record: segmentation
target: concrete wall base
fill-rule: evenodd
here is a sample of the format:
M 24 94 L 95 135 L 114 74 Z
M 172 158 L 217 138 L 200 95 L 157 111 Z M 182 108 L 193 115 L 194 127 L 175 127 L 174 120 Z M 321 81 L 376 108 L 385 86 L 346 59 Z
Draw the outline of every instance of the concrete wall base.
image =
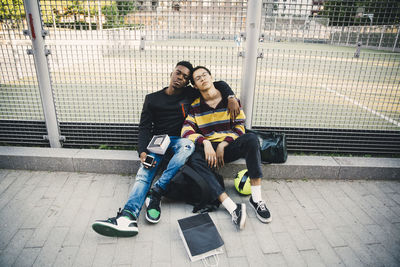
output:
M 0 168 L 9 169 L 48 171 L 84 172 L 122 174 L 136 174 L 140 164 L 138 153 L 134 151 L 108 150 L 53 148 L 19 147 L 0 146 Z M 283 164 L 263 164 L 263 168 L 264 178 L 271 179 L 391 179 L 400 179 L 400 158 L 394 158 L 339 157 L 319 156 L 295 156 L 289 155 L 287 162 Z M 228 164 L 219 170 L 220 174 L 227 178 L 235 177 L 237 172 L 246 168 L 245 161 L 241 159 Z

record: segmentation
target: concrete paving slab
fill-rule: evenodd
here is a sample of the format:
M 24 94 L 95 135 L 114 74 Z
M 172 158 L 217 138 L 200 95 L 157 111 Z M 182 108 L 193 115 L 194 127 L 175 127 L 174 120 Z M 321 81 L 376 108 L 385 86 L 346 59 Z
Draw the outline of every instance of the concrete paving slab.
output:
M 14 236 L 10 241 L 7 246 L 1 254 L 0 259 L 0 266 L 11 266 L 16 260 L 21 253 L 24 247 L 26 242 L 30 237 L 32 235 L 33 231 L 32 229 L 20 229 Z
M 41 248 L 35 248 L 24 248 L 17 259 L 14 264 L 14 266 L 33 266 L 34 263 L 41 250 Z
M 359 238 L 352 230 L 351 228 L 346 225 L 345 226 L 341 226 L 336 228 L 338 235 L 344 239 L 348 245 L 360 260 L 362 261 L 363 265 L 372 266 L 377 266 L 380 264 L 377 259 L 373 254 L 373 253 Z
M 393 257 L 395 257 L 399 262 L 400 260 L 400 254 L 398 253 L 400 250 L 400 245 L 395 237 L 400 235 L 397 228 L 390 228 L 383 229 L 385 228 L 378 226 L 380 225 L 368 225 L 366 227 L 371 234 L 374 235 L 380 244 L 385 248 L 387 252 L 391 253 Z M 384 230 L 389 230 L 388 232 Z
M 282 253 L 285 258 L 285 259 L 288 264 L 288 266 L 306 266 L 306 264 L 304 260 L 301 256 L 299 251 L 296 247 L 293 240 L 288 233 L 278 233 L 273 236 L 275 236 L 278 243 L 282 250 Z
M 362 262 L 361 261 L 349 247 L 336 247 L 334 249 L 337 255 L 339 255 L 345 266 L 359 267 L 364 266 Z
M 42 247 L 40 252 L 33 265 L 33 266 L 37 266 L 39 267 L 49 265 L 53 265 L 56 259 L 58 254 L 61 252 L 59 248 L 62 248 L 62 243 L 69 229 L 70 228 L 64 227 L 57 227 L 53 228 L 44 246 Z
M 306 250 L 310 250 L 315 249 L 315 248 L 307 236 L 306 236 L 304 231 L 293 216 L 286 216 L 282 218 L 287 230 L 296 246 L 299 251 Z
M 394 267 L 399 266 L 399 262 L 395 260 L 393 256 L 389 253 L 387 251 L 381 244 L 370 244 L 368 246 L 378 260 L 380 265 L 387 266 L 392 266 Z
M 318 251 L 314 250 L 307 250 L 303 251 L 300 251 L 301 256 L 302 256 L 306 263 L 308 267 L 317 267 L 326 266 L 323 262 L 323 261 Z
M 313 243 L 320 255 L 323 261 L 326 265 L 327 266 L 343 266 L 343 263 L 334 250 L 334 249 L 329 243 L 323 235 L 321 231 L 318 229 L 316 230 L 308 230 L 307 229 L 306 234 Z
M 76 247 L 67 247 L 63 246 L 59 251 L 57 254 L 57 256 L 53 266 L 72 266 L 78 250 L 80 248 Z
M 257 244 L 257 240 L 255 235 L 247 235 L 242 237 L 243 247 L 242 249 L 245 250 L 246 256 L 247 256 L 247 260 L 250 266 L 262 266 L 264 263 L 264 256 L 263 252 L 260 248 L 259 246 L 254 246 L 254 244 Z
M 9 175 L 15 177 L 10 185 L 4 188 L 0 195 L 6 205 L 0 209 L 3 218 L 10 218 L 16 223 L 10 227 L 4 219 L 0 228 L 0 239 L 4 244 L 0 251 L 0 263 L 11 266 L 102 266 L 106 264 L 112 266 L 202 266 L 202 262 L 191 263 L 177 231 L 177 219 L 193 215 L 191 206 L 180 202 L 163 201 L 163 215 L 159 224 L 153 225 L 146 222 L 142 213 L 139 219 L 139 235 L 132 238 L 111 238 L 98 235 L 91 229 L 91 223 L 95 220 L 115 216 L 118 207 L 122 206 L 126 200 L 134 177 L 112 174 L 49 172 L 35 171 L 31 172 L 16 170 L 0 170 L 6 182 Z M 262 224 L 254 215 L 253 210 L 248 209 L 246 228 L 239 233 L 232 224 L 230 216 L 222 207 L 211 214 L 225 243 L 223 248 L 224 252 L 220 257 L 220 266 L 262 266 L 268 264 L 275 266 L 295 266 L 372 265 L 400 266 L 400 259 L 398 255 L 400 240 L 399 213 L 389 211 L 400 211 L 400 203 L 393 201 L 393 196 L 396 192 L 387 188 L 399 188 L 400 182 L 391 180 L 384 181 L 384 186 L 379 182 L 371 180 L 295 180 L 274 180 L 263 180 L 263 194 L 269 206 L 274 220 L 269 224 Z M 358 221 L 365 219 L 365 209 L 373 209 L 377 211 L 373 214 L 387 217 L 382 223 L 374 219 L 365 225 Z M 233 187 L 232 177 L 226 180 L 227 191 L 235 201 L 247 201 L 247 197 L 238 196 Z M 30 209 L 20 221 L 18 219 L 23 205 Z M 59 190 L 50 194 L 55 197 L 51 199 L 43 199 L 48 191 Z M 26 221 L 39 216 L 29 228 Z M 308 209 L 303 205 L 310 205 L 311 201 L 314 205 L 312 209 Z M 341 223 L 330 219 L 335 217 L 340 218 Z M 335 210 L 332 205 L 341 205 Z M 290 197 L 280 195 L 289 193 Z M 309 188 L 314 193 L 308 194 Z M 364 200 L 365 206 L 359 203 Z

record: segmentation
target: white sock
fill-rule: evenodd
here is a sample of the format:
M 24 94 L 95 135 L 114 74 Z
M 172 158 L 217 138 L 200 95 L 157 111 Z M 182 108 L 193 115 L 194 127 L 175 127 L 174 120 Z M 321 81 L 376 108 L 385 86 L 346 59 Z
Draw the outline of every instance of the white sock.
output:
M 222 203 L 222 204 L 231 215 L 233 212 L 237 207 L 236 203 L 232 201 L 233 200 L 229 197 L 227 197 Z
M 257 203 L 257 202 L 262 201 L 261 189 L 261 185 L 256 185 L 258 186 L 251 186 L 251 193 L 253 201 Z

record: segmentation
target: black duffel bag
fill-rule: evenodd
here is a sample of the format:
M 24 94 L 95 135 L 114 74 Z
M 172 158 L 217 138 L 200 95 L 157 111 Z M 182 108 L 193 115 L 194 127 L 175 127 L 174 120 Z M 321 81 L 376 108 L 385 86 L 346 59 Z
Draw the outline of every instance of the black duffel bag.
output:
M 261 158 L 263 162 L 268 163 L 282 163 L 286 162 L 287 158 L 287 149 L 286 136 L 284 133 L 268 132 L 263 132 L 254 130 L 250 130 L 246 129 L 246 133 L 251 133 L 256 134 L 260 142 L 260 148 Z
M 185 164 L 170 181 L 167 189 L 164 196 L 171 199 L 180 201 L 184 201 L 188 204 L 193 205 L 194 207 L 192 212 L 195 213 L 200 212 L 200 213 L 213 211 L 220 205 L 219 201 L 211 199 L 210 188 L 204 177 L 203 177 L 187 164 Z M 220 174 L 214 173 L 215 177 L 224 189 L 225 188 L 223 178 Z

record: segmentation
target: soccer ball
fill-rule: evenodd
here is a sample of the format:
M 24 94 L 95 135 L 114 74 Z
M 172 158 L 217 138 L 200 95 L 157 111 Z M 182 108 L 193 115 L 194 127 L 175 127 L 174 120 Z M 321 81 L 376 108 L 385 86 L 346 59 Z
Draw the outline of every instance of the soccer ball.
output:
M 234 181 L 235 187 L 238 192 L 243 195 L 249 195 L 251 194 L 251 190 L 250 179 L 248 175 L 248 170 L 246 169 L 243 170 L 238 172 L 236 177 Z

